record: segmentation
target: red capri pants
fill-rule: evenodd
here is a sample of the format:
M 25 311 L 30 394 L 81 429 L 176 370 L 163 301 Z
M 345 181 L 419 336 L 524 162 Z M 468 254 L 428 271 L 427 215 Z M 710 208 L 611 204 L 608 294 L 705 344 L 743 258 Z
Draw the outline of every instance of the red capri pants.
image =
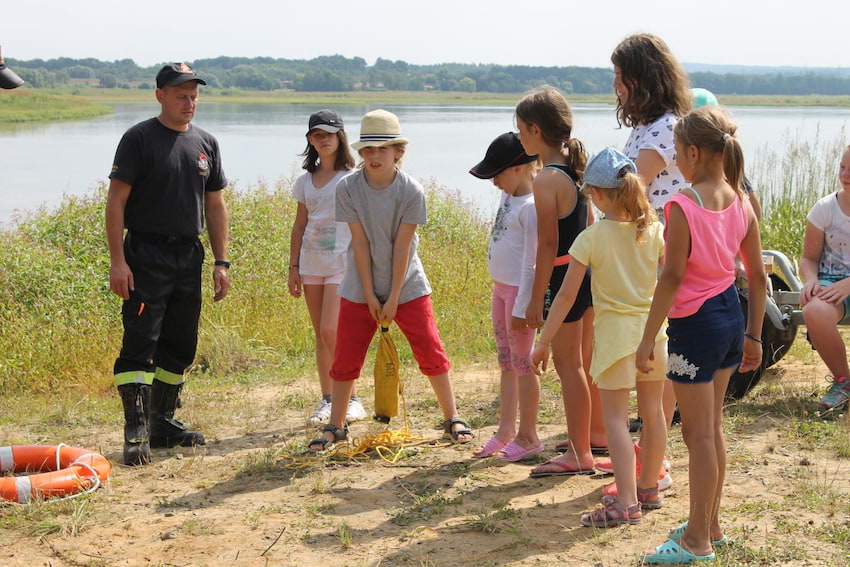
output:
M 341 298 L 335 351 L 330 376 L 335 381 L 348 381 L 357 379 L 361 372 L 370 343 L 377 329 L 377 322 L 370 314 L 367 303 L 357 303 Z M 407 339 L 421 372 L 427 376 L 435 376 L 448 372 L 451 367 L 437 328 L 430 299 L 430 294 L 399 305 L 394 319 Z

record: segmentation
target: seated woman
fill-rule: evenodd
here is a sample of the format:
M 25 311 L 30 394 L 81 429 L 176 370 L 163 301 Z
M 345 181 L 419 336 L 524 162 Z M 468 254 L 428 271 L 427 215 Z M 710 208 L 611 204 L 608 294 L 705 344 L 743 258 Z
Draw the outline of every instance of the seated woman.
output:
M 820 199 L 813 207 L 808 216 L 800 268 L 801 275 L 806 283 L 801 291 L 800 302 L 811 342 L 830 371 L 832 385 L 819 404 L 826 410 L 840 411 L 850 399 L 850 371 L 844 342 L 836 325 L 847 315 L 850 304 L 850 212 L 850 145 L 845 150 L 839 164 L 839 190 Z

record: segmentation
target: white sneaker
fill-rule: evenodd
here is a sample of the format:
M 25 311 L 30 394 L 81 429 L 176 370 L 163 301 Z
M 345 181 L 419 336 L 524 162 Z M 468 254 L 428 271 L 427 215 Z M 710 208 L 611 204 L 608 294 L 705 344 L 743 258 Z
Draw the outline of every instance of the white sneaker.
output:
M 673 486 L 673 480 L 668 471 L 664 475 L 659 477 L 658 487 L 659 491 L 663 491 L 667 490 Z
M 315 426 L 328 423 L 331 413 L 332 404 L 323 398 L 322 398 L 319 403 L 316 410 L 307 420 L 308 424 Z
M 367 419 L 368 415 L 359 399 L 353 398 L 349 400 L 348 408 L 346 414 L 346 421 L 350 423 Z

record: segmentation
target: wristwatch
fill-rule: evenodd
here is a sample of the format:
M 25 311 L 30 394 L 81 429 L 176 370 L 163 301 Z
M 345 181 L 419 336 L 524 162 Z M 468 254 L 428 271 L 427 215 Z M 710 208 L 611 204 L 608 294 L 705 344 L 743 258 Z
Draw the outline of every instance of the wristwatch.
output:
M 215 260 L 214 265 L 215 266 L 222 266 L 229 270 L 230 267 L 230 262 L 226 260 Z

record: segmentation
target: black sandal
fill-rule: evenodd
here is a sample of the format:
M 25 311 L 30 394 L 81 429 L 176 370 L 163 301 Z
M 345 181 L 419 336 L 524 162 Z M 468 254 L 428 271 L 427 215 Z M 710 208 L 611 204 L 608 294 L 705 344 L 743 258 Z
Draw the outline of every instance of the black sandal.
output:
M 339 428 L 331 424 L 326 424 L 321 429 L 322 433 L 331 432 L 334 437 L 333 441 L 326 439 L 324 435 L 309 442 L 308 447 L 308 451 L 314 452 L 318 453 L 327 449 L 328 445 L 341 441 L 347 440 L 349 431 L 347 423 L 343 428 Z M 317 449 L 313 449 L 314 446 L 321 446 Z
M 459 417 L 452 417 L 451 419 L 445 420 L 442 424 L 444 432 L 443 438 L 447 439 L 451 439 L 453 443 L 467 443 L 476 438 L 468 422 Z M 461 429 L 453 430 L 454 424 L 459 424 L 464 427 Z M 460 435 L 469 436 L 468 439 L 462 440 L 459 439 Z

